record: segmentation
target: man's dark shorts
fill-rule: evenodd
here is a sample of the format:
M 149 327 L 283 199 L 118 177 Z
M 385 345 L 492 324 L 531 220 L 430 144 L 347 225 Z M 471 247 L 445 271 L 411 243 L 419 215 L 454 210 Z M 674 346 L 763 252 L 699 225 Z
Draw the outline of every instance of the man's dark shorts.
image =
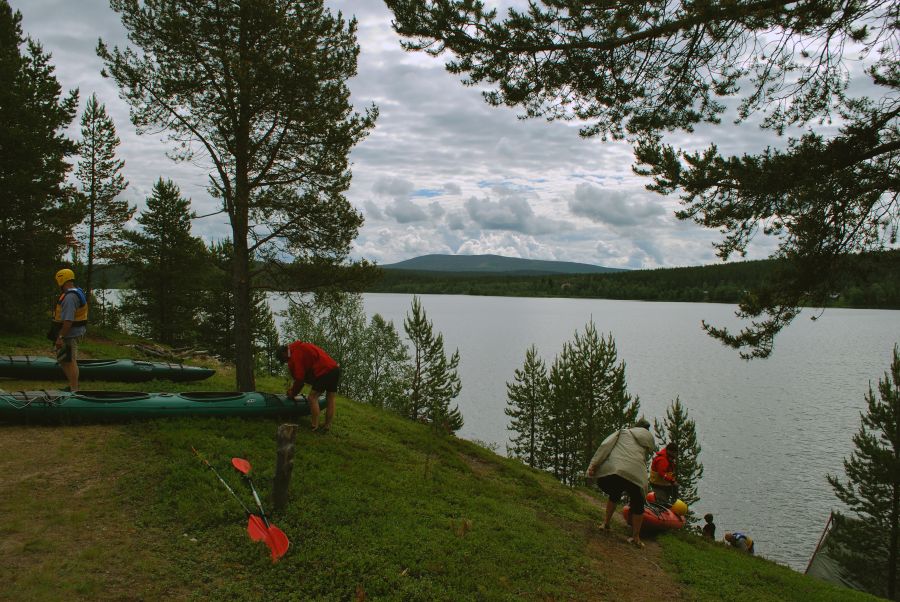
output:
M 78 346 L 81 340 L 81 337 L 73 337 L 69 338 L 62 338 L 63 344 L 57 351 L 56 359 L 60 363 L 69 363 L 77 360 L 77 354 Z
M 606 493 L 610 500 L 617 504 L 619 503 L 624 493 L 628 495 L 632 515 L 642 514 L 644 510 L 645 497 L 641 487 L 631 482 L 616 474 L 612 474 L 597 479 L 597 486 Z
M 323 392 L 337 392 L 341 374 L 341 368 L 339 366 L 317 378 L 313 379 L 310 383 L 312 390 L 320 393 Z

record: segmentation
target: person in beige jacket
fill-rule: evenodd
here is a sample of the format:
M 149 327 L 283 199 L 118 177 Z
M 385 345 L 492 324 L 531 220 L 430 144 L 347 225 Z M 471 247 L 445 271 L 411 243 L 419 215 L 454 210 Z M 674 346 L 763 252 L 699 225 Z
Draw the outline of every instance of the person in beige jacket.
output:
M 617 504 L 621 499 L 623 494 L 627 494 L 629 499 L 632 529 L 632 536 L 628 541 L 639 547 L 644 547 L 639 536 L 643 520 L 644 502 L 648 487 L 647 459 L 655 448 L 654 439 L 649 430 L 650 424 L 642 418 L 631 428 L 623 429 L 612 434 L 603 441 L 594 455 L 586 471 L 588 478 L 597 478 L 597 486 L 608 495 L 606 513 L 603 529 L 608 530 Z

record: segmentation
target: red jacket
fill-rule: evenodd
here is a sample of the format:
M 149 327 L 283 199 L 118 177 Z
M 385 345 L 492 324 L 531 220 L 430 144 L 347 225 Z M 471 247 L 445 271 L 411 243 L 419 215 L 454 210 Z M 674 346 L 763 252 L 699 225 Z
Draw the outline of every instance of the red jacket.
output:
M 655 454 L 651 464 L 651 476 L 662 477 L 666 482 L 675 483 L 674 466 L 668 457 L 668 450 L 664 447 Z
M 318 378 L 329 372 L 338 366 L 337 362 L 322 349 L 314 344 L 300 341 L 296 341 L 288 346 L 288 359 L 287 363 L 290 373 L 294 379 L 294 383 L 291 388 L 291 394 L 296 395 L 302 388 L 307 379 Z

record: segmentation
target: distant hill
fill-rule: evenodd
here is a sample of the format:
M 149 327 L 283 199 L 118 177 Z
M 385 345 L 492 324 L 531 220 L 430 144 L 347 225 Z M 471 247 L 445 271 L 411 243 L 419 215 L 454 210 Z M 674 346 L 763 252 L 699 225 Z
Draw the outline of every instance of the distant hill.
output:
M 479 255 L 455 255 L 433 254 L 418 257 L 392 264 L 381 265 L 380 267 L 387 270 L 407 270 L 437 272 L 452 272 L 499 273 L 523 275 L 579 274 L 589 274 L 622 272 L 626 270 L 582 263 L 557 261 L 537 260 L 500 256 L 491 254 Z

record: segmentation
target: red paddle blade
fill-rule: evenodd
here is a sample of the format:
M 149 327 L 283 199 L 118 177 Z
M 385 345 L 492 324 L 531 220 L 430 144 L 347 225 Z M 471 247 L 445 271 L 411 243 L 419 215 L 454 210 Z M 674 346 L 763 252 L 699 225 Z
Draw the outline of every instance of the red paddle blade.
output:
M 280 528 L 270 524 L 265 541 L 270 550 L 273 563 L 278 561 L 288 550 L 290 543 L 285 533 Z
M 251 465 L 247 460 L 240 458 L 232 458 L 232 464 L 237 470 L 245 475 L 249 473 L 251 469 Z
M 261 517 L 254 515 L 250 515 L 248 520 L 247 529 L 248 534 L 251 539 L 252 540 L 257 542 L 266 540 L 268 531 Z

